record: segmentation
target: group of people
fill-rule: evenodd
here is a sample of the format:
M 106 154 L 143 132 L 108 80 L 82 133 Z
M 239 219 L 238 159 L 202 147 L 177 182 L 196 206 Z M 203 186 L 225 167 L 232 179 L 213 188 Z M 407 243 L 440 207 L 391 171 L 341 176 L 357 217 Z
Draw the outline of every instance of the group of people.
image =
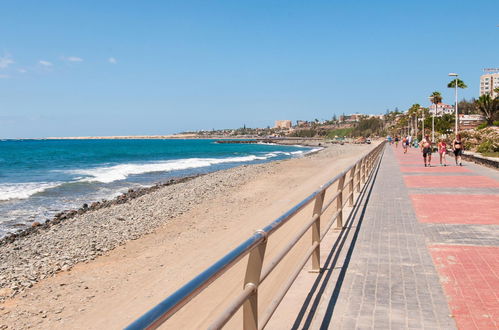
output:
M 399 136 L 395 136 L 393 140 L 390 136 L 388 140 L 391 144 L 395 143 L 397 149 L 399 141 L 401 140 L 404 154 L 407 153 L 408 148 L 412 146 L 416 148 L 419 147 L 422 153 L 425 167 L 431 167 L 432 154 L 434 150 L 434 144 L 431 140 L 428 134 L 426 134 L 419 144 L 416 138 L 414 141 L 410 135 L 406 137 L 400 138 Z M 462 166 L 462 162 L 461 157 L 463 152 L 464 144 L 462 140 L 461 135 L 458 133 L 453 141 L 451 146 L 454 154 L 455 158 L 456 165 Z M 448 147 L 446 140 L 441 137 L 436 147 L 436 151 L 439 153 L 441 166 L 447 166 L 446 155 Z

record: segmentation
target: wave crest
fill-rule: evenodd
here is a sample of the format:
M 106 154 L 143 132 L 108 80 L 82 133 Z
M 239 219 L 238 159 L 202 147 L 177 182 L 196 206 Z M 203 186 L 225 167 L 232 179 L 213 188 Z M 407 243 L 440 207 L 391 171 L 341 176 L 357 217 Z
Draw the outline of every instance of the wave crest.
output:
M 78 180 L 82 182 L 94 182 L 109 183 L 120 180 L 125 180 L 128 176 L 133 175 L 156 172 L 169 172 L 178 170 L 182 170 L 194 168 L 208 167 L 214 165 L 225 163 L 248 162 L 259 160 L 264 160 L 269 158 L 269 156 L 261 156 L 249 155 L 249 156 L 225 158 L 221 159 L 211 158 L 195 158 L 140 164 L 123 164 L 105 167 L 101 167 L 90 169 L 71 170 L 69 172 L 73 174 L 86 176 L 85 178 Z
M 30 182 L 26 183 L 10 183 L 0 184 L 0 201 L 4 201 L 16 199 L 24 199 L 28 198 L 33 195 L 55 187 L 61 184 L 60 182 Z

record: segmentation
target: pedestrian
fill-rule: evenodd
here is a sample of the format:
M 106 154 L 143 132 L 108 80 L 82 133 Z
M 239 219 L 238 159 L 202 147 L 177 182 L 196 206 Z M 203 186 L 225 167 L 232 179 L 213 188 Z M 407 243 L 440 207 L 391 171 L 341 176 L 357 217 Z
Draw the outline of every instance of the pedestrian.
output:
M 440 158 L 440 165 L 447 166 L 446 161 L 447 144 L 446 143 L 444 139 L 440 139 L 440 141 L 438 144 L 438 150 Z
M 407 137 L 408 141 L 408 146 L 411 147 L 412 147 L 412 135 L 410 135 Z
M 425 138 L 422 139 L 421 144 L 421 149 L 423 154 L 424 162 L 425 167 L 431 167 L 431 155 L 432 149 L 431 151 L 432 146 L 432 142 L 429 137 L 429 135 L 425 135 Z
M 396 137 L 395 135 L 395 142 L 396 148 L 398 148 L 398 144 L 399 140 L 398 134 Z
M 406 137 L 403 137 L 402 141 L 402 145 L 404 152 L 405 155 L 407 153 L 408 141 Z
M 461 158 L 464 147 L 464 144 L 461 138 L 461 135 L 458 133 L 455 138 L 452 145 L 453 153 L 454 151 L 456 165 L 462 166 Z

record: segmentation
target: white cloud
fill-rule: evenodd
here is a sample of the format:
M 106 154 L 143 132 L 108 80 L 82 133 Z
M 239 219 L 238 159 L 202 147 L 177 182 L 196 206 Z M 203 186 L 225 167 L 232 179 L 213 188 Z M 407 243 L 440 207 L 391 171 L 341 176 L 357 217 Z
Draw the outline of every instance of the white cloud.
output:
M 53 65 L 51 62 L 43 60 L 40 60 L 39 63 L 40 64 L 44 66 L 47 66 L 48 67 Z
M 0 57 L 0 69 L 4 69 L 8 67 L 9 65 L 14 63 L 14 62 L 9 55 L 4 55 L 6 56 Z
M 72 62 L 82 62 L 83 60 L 82 58 L 74 56 L 72 56 L 63 58 L 64 59 L 67 61 Z
M 27 71 L 27 69 L 22 68 L 17 70 L 19 71 L 17 72 L 22 73 L 26 73 Z
M 9 75 L 4 74 L 0 74 L 0 79 L 6 79 L 10 77 Z
M 117 62 L 117 61 L 114 57 L 110 57 L 108 60 L 108 62 L 112 64 L 116 64 Z

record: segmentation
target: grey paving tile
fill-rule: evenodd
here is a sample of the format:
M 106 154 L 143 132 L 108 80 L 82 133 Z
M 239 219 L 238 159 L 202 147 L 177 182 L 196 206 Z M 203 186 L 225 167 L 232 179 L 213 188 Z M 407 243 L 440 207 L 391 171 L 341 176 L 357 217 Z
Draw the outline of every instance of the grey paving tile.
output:
M 360 212 L 350 225 L 360 228 L 358 234 L 343 282 L 335 299 L 322 299 L 319 310 L 326 313 L 316 315 L 310 328 L 349 329 L 398 329 L 411 328 L 420 329 L 425 328 L 456 329 L 455 323 L 450 314 L 442 288 L 439 282 L 439 278 L 426 245 L 426 235 L 432 235 L 436 241 L 447 234 L 439 228 L 429 228 L 417 222 L 406 187 L 391 149 L 387 147 L 362 218 Z

